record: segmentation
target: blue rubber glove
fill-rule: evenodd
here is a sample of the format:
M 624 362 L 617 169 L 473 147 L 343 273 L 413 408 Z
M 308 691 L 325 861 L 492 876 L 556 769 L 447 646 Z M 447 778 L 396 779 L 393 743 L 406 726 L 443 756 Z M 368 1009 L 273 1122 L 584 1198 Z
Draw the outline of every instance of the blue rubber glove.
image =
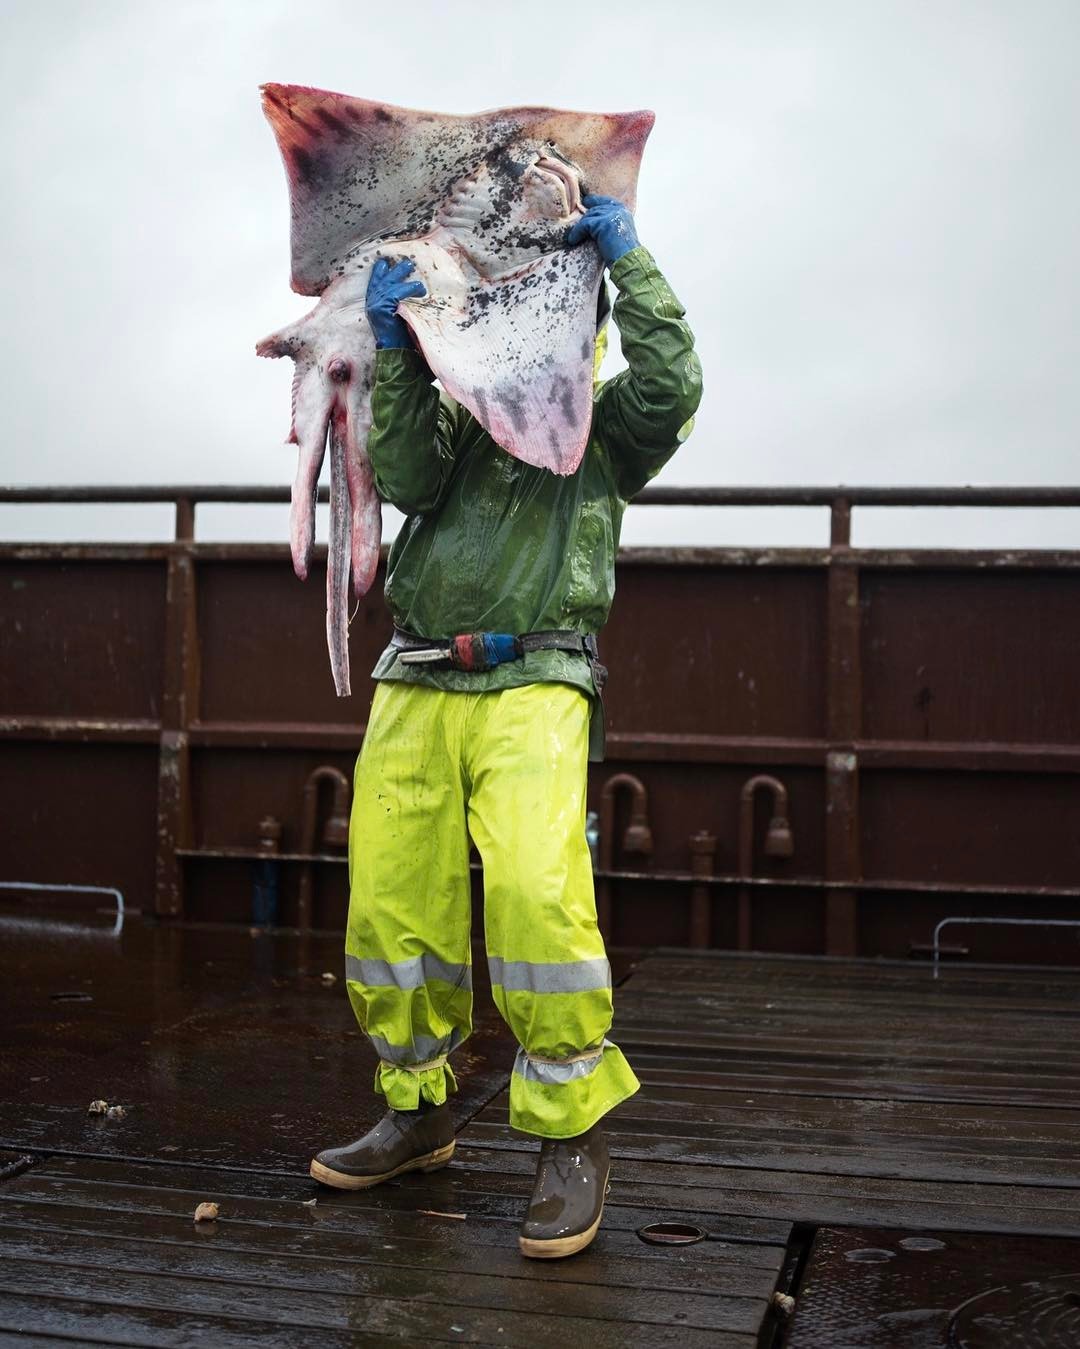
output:
M 408 327 L 397 312 L 400 300 L 427 295 L 426 287 L 419 280 L 410 282 L 405 279 L 415 270 L 414 262 L 404 258 L 393 265 L 386 258 L 378 258 L 373 266 L 366 293 L 366 312 L 379 349 L 396 348 L 412 348 L 414 344 Z
M 586 195 L 581 200 L 587 212 L 569 228 L 566 238 L 567 245 L 575 246 L 588 237 L 595 241 L 606 264 L 610 266 L 639 243 L 632 214 L 624 204 L 613 198 L 600 195 Z

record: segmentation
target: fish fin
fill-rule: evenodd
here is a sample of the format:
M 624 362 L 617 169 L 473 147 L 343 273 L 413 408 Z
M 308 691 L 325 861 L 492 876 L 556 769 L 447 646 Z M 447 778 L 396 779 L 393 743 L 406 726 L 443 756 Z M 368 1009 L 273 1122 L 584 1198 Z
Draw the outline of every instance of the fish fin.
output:
M 536 145 L 555 144 L 580 167 L 586 190 L 618 197 L 633 208 L 641 152 L 654 120 L 653 113 L 591 114 L 532 107 L 505 108 L 469 116 L 446 115 L 398 107 L 313 88 L 269 83 L 262 86 L 263 109 L 278 142 L 288 178 L 292 221 L 292 287 L 301 294 L 316 295 L 345 270 L 347 257 L 359 246 L 375 238 L 416 238 L 432 227 L 439 205 L 454 183 L 502 147 L 526 137 Z
M 291 412 L 290 429 L 285 443 L 298 443 L 296 426 L 299 389 L 305 375 L 310 368 L 311 362 L 307 355 L 301 327 L 303 320 L 274 332 L 256 343 L 256 355 L 272 359 L 290 356 L 295 362 L 291 393 Z
M 580 463 L 588 440 L 592 413 L 592 379 L 597 297 L 603 269 L 600 255 L 592 244 L 545 255 L 510 275 L 441 292 L 434 287 L 427 298 L 403 302 L 400 308 L 432 371 L 450 396 L 468 409 L 495 441 L 517 459 L 562 475 L 573 473 Z
M 267 84 L 262 86 L 263 110 L 276 136 L 288 179 L 292 220 L 292 288 L 301 294 L 316 295 L 345 270 L 345 259 L 360 243 L 379 237 L 423 234 L 431 224 L 437 203 L 446 187 L 482 157 L 485 148 L 483 131 L 463 126 L 469 119 L 415 111 L 302 86 Z

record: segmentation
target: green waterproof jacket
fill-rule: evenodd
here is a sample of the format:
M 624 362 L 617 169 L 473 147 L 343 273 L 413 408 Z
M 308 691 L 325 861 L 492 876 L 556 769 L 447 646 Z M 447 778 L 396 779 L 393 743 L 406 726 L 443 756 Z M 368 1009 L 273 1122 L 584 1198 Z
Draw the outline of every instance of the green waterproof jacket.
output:
M 467 410 L 436 390 L 424 360 L 410 348 L 377 351 L 368 450 L 379 495 L 408 516 L 389 553 L 385 595 L 396 626 L 422 637 L 440 639 L 471 632 L 523 633 L 564 628 L 596 635 L 607 618 L 614 594 L 614 565 L 625 506 L 663 466 L 686 437 L 701 396 L 702 374 L 682 307 L 645 248 L 638 245 L 614 263 L 609 274 L 618 291 L 613 311 L 628 369 L 596 387 L 590 438 L 578 470 L 565 478 L 516 460 L 499 447 Z M 548 681 L 572 683 L 595 697 L 589 757 L 602 756 L 603 723 L 589 662 L 583 654 L 539 650 L 480 674 L 400 662 L 390 646 L 375 665 L 373 678 L 425 684 L 444 690 L 479 692 Z

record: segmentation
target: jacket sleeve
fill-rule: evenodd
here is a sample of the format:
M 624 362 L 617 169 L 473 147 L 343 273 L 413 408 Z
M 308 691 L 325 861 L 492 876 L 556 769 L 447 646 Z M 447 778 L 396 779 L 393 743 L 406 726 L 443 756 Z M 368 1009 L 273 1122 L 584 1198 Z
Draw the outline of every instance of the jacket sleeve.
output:
M 628 368 L 600 387 L 594 409 L 594 433 L 610 459 L 619 496 L 628 501 L 655 476 L 689 434 L 702 393 L 702 372 L 691 331 L 683 319 L 685 311 L 644 246 L 635 247 L 614 263 L 609 276 L 618 290 L 613 312 Z
M 374 385 L 371 398 L 372 422 L 366 447 L 379 496 L 408 515 L 424 514 L 434 509 L 441 501 L 448 485 L 457 446 L 457 404 L 440 397 L 422 355 L 411 349 L 381 349 L 376 352 Z

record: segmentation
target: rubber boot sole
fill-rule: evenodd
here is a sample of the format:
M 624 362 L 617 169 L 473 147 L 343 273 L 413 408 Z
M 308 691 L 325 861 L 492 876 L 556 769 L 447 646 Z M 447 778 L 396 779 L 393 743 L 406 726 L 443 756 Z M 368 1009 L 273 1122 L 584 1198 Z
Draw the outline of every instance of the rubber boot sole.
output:
M 601 1210 L 593 1224 L 583 1232 L 566 1237 L 547 1239 L 528 1238 L 519 1235 L 519 1248 L 525 1257 L 537 1259 L 553 1259 L 562 1258 L 575 1254 L 589 1245 L 595 1237 L 603 1215 L 603 1200 Z M 610 1168 L 604 1186 L 604 1200 L 610 1190 Z
M 456 1143 L 452 1142 L 446 1146 L 412 1159 L 386 1173 L 358 1176 L 336 1171 L 313 1159 L 310 1166 L 310 1174 L 315 1180 L 332 1187 L 347 1190 L 359 1190 L 372 1187 L 411 1170 L 434 1171 L 447 1165 L 453 1156 Z

